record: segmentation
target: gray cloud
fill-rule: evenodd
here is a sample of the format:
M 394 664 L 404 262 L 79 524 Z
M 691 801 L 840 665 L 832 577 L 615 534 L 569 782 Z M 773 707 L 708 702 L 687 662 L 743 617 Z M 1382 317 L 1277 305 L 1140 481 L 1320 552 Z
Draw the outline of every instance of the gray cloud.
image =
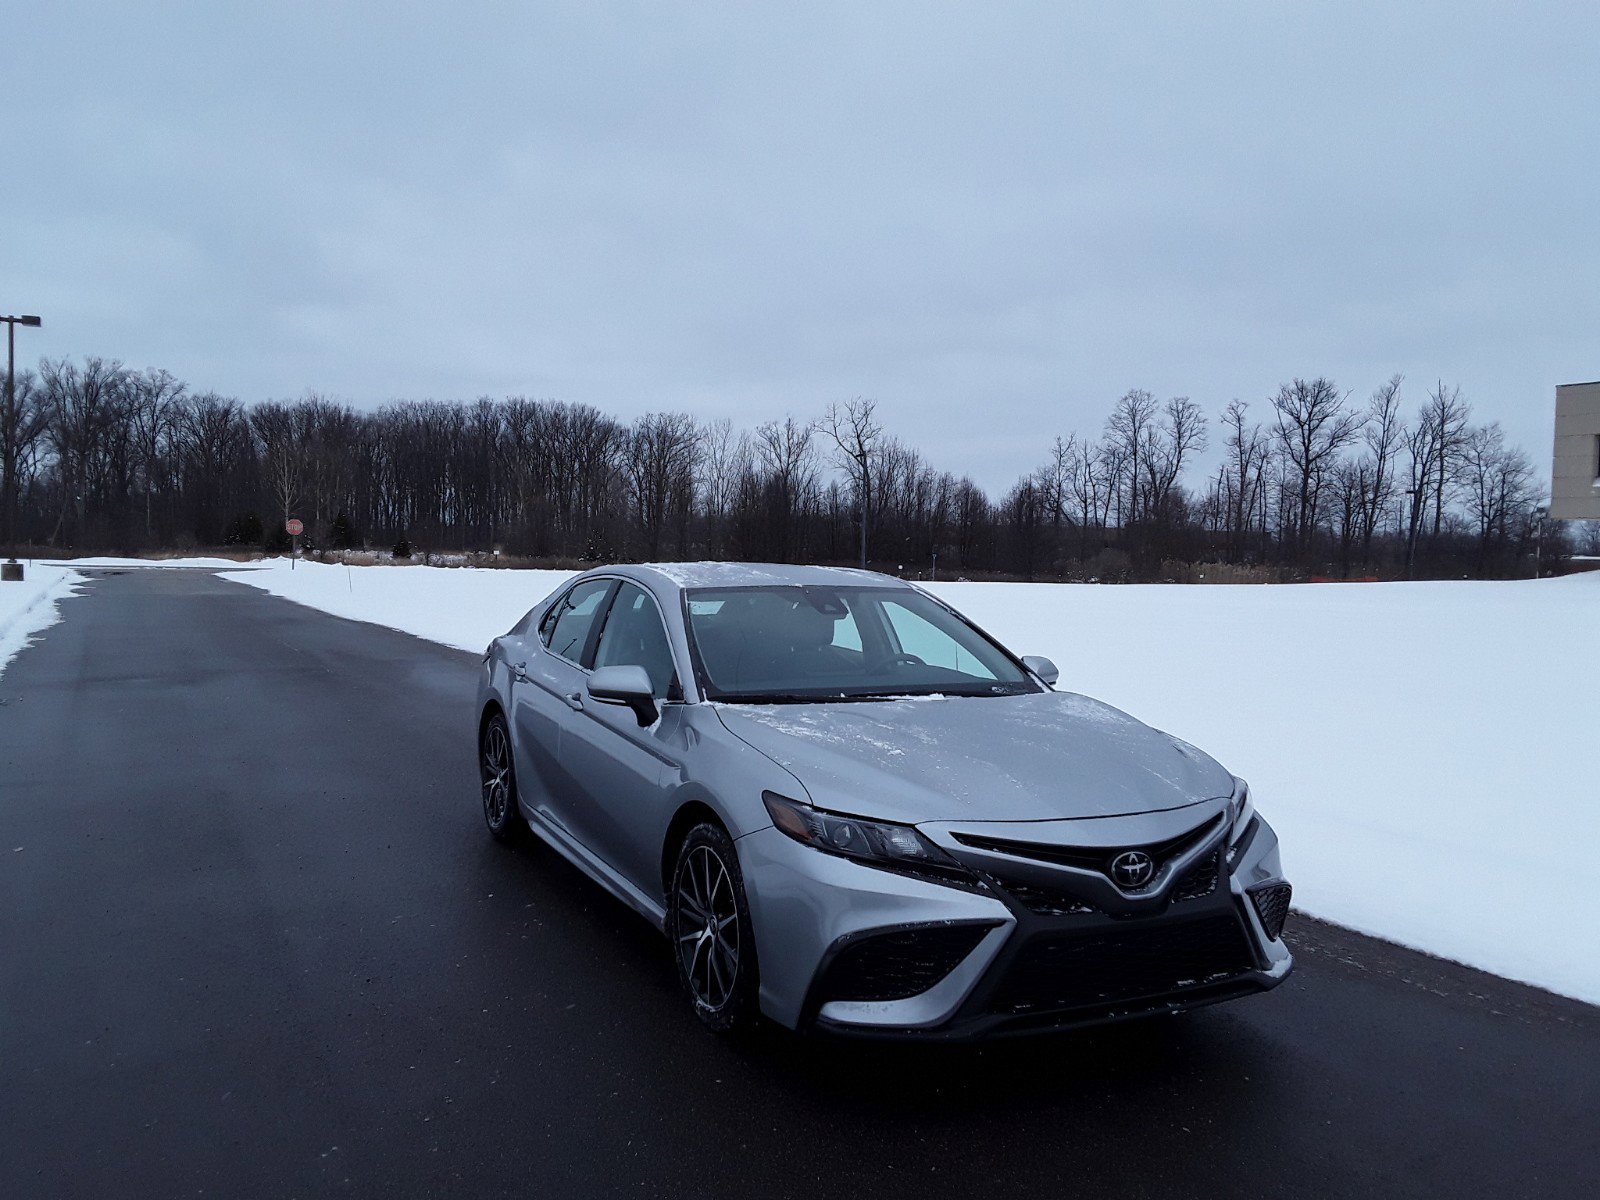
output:
M 1594 83 L 1600 26 L 1593 6 L 1294 6 L 893 4 L 776 6 L 272 4 L 250 12 L 200 2 L 186 6 L 40 5 L 8 17 L 3 66 L 15 104 L 0 131 L 0 305 L 47 315 L 27 354 L 105 353 L 253 400 L 315 387 L 366 405 L 393 397 L 518 392 L 592 402 L 626 415 L 667 406 L 757 420 L 859 393 L 877 397 L 890 424 L 944 465 L 997 487 L 1034 464 L 1053 432 L 1096 429 L 1112 399 L 1131 386 L 1191 395 L 1213 412 L 1233 396 L 1259 401 L 1291 374 L 1326 373 L 1361 397 L 1394 370 L 1407 373 L 1413 401 L 1441 374 L 1543 461 L 1555 382 L 1600 375 Z

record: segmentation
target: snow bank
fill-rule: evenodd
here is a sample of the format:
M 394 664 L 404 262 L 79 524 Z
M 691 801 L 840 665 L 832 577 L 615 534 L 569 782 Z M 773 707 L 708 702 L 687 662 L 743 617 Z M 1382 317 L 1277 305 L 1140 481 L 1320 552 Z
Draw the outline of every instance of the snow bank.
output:
M 1061 688 L 1093 695 L 1203 748 L 1252 784 L 1259 805 L 1280 832 L 1298 908 L 1349 926 L 1592 1002 L 1600 1002 L 1600 964 L 1585 913 L 1600 889 L 1600 815 L 1593 758 L 1600 698 L 1600 573 L 1545 581 L 1285 586 L 1126 586 L 941 583 L 933 589 L 1018 652 L 1049 655 L 1062 668 Z M 231 578 L 316 607 L 477 652 L 567 577 L 563 572 L 302 565 L 292 573 L 281 563 Z
M 101 556 L 48 561 L 45 565 L 73 568 L 124 568 L 155 569 L 168 568 L 245 569 L 250 565 L 233 559 L 213 557 L 202 557 L 157 559 Z
M 1600 1002 L 1600 968 L 1588 908 L 1600 890 L 1600 812 L 1593 752 L 1600 720 L 1600 574 L 1541 581 L 1289 586 L 1083 586 L 976 584 L 937 585 L 936 591 L 1019 652 L 1049 655 L 1062 670 L 1061 687 L 1085 691 L 1201 747 L 1250 782 L 1258 805 L 1280 833 L 1297 907 L 1348 926 L 1589 1001 Z
M 335 615 L 382 625 L 465 650 L 479 652 L 514 625 L 526 612 L 574 573 L 555 571 L 427 567 L 422 565 L 353 567 L 302 561 L 291 568 L 287 559 L 269 559 L 251 568 L 226 572 L 223 576 Z
M 59 621 L 58 600 L 72 593 L 74 584 L 81 582 L 82 577 L 65 568 L 41 564 L 28 564 L 25 569 L 25 581 L 0 583 L 0 674 L 14 656 L 31 642 L 33 636 Z

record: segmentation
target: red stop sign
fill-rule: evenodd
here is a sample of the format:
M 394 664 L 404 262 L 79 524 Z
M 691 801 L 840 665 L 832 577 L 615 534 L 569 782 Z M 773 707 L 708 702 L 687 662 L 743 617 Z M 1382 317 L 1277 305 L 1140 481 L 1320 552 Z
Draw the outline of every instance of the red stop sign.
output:
M 295 518 L 291 518 L 285 521 L 285 529 L 288 534 L 292 536 L 298 536 L 302 534 L 304 529 L 303 522 L 299 519 Z

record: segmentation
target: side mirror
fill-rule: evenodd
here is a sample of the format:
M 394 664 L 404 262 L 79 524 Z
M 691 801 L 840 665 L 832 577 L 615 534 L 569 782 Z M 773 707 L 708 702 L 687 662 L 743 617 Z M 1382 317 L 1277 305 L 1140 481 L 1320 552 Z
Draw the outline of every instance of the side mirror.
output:
M 587 684 L 588 695 L 603 703 L 624 705 L 632 709 L 640 727 L 650 726 L 658 719 L 659 713 L 650 679 L 644 668 L 637 665 L 617 665 L 597 668 L 590 675 Z
M 1024 666 L 1049 686 L 1054 686 L 1059 677 L 1059 672 L 1055 664 L 1048 658 L 1030 655 L 1022 657 L 1021 661 Z

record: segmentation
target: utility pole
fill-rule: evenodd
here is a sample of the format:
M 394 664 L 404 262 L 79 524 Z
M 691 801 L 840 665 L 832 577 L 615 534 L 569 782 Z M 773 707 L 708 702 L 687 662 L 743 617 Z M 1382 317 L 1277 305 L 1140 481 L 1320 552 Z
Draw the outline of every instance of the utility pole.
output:
M 7 325 L 8 358 L 4 402 L 4 415 L 6 436 L 4 460 L 4 504 L 5 538 L 8 549 L 8 559 L 0 567 L 0 581 L 22 582 L 25 571 L 16 556 L 16 523 L 18 454 L 15 440 L 20 428 L 15 399 L 14 334 L 16 325 L 20 324 L 26 327 L 40 327 L 43 323 L 38 315 L 9 315 L 0 317 Z
M 1417 511 L 1424 488 L 1420 486 L 1403 490 L 1411 499 L 1411 511 L 1408 523 L 1406 551 L 1406 577 L 1408 581 L 1414 579 L 1414 565 L 1418 519 Z

